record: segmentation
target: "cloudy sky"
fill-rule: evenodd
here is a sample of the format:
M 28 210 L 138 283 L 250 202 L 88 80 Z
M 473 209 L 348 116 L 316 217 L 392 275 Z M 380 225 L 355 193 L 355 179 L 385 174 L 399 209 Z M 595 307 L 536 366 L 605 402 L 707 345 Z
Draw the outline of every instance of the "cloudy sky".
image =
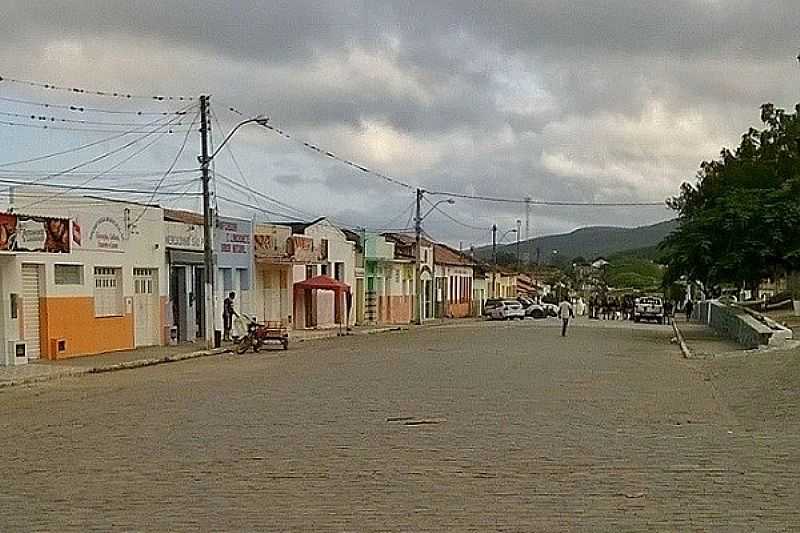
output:
M 0 29 L 0 76 L 94 89 L 118 89 L 139 94 L 212 95 L 212 107 L 223 131 L 242 118 L 226 110 L 232 105 L 246 115 L 265 114 L 288 133 L 385 174 L 426 189 L 540 200 L 591 202 L 661 202 L 684 181 L 692 178 L 702 160 L 712 158 L 758 120 L 760 104 L 769 101 L 790 109 L 800 98 L 800 68 L 797 64 L 800 13 L 795 0 L 677 0 L 383 1 L 379 0 L 198 2 L 194 0 L 126 1 L 68 1 L 4 0 Z M 378 228 L 407 226 L 413 193 L 314 153 L 255 125 L 241 130 L 230 143 L 241 173 L 226 150 L 216 159 L 216 169 L 311 215 L 326 214 L 341 222 Z M 524 206 L 460 200 L 445 208 L 462 226 L 434 212 L 424 221 L 427 232 L 453 243 L 482 243 L 491 238 L 485 228 L 494 223 L 508 229 L 524 216 Z M 633 226 L 670 218 L 666 208 L 533 208 L 530 234 L 539 235 L 599 224 Z M 0 125 L 1 162 L 33 157 L 106 137 L 110 134 Z M 0 97 L 120 110 L 173 110 L 179 104 L 91 97 L 1 82 Z M 184 141 L 181 127 L 171 134 L 93 183 L 148 184 L 118 173 L 123 170 L 165 170 Z M 0 100 L 5 120 L 22 124 L 29 113 L 83 120 L 129 122 L 146 117 L 71 112 Z M 118 141 L 15 168 L 61 171 L 122 144 Z M 195 168 L 200 136 L 192 132 L 176 167 Z M 219 195 L 277 210 L 218 181 Z M 122 152 L 81 169 L 104 171 L 131 152 Z M 244 214 L 242 208 L 220 200 L 222 212 Z M 79 183 L 88 175 L 59 176 L 60 183 Z

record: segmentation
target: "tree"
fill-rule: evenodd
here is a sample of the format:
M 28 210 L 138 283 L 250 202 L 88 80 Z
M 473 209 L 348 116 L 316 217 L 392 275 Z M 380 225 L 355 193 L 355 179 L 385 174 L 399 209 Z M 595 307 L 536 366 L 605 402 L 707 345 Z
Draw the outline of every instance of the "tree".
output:
M 662 244 L 663 261 L 667 266 L 664 282 L 669 284 L 684 276 L 711 287 L 727 282 L 755 288 L 762 279 L 777 272 L 800 268 L 800 132 L 799 105 L 792 115 L 768 103 L 762 107 L 761 119 L 765 126 L 763 130 L 750 129 L 743 135 L 739 147 L 733 152 L 723 148 L 719 160 L 702 162 L 695 184 L 684 183 L 678 196 L 668 200 L 667 204 L 678 212 L 679 226 Z

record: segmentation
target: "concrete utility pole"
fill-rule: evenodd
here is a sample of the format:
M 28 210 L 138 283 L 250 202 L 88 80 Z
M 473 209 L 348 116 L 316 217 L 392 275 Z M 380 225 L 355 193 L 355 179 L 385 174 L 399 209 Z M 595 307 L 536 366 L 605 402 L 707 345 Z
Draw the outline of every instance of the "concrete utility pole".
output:
M 200 160 L 202 177 L 203 197 L 204 254 L 204 271 L 205 333 L 206 345 L 210 349 L 215 347 L 215 313 L 214 288 L 215 272 L 213 252 L 213 216 L 210 199 L 210 181 L 209 164 L 211 159 L 208 152 L 209 142 L 209 95 L 200 95 L 201 135 L 201 153 Z
M 526 208 L 525 206 L 525 238 L 527 250 L 527 257 L 526 262 L 529 263 L 533 260 L 532 248 L 532 243 L 530 240 L 530 226 L 531 204 L 532 199 L 528 195 L 525 199 Z
M 422 322 L 424 314 L 424 301 L 422 291 L 423 284 L 421 278 L 422 269 L 421 260 L 421 226 L 422 220 L 421 207 L 423 196 L 423 190 L 418 188 L 416 191 L 416 211 L 415 224 L 416 244 L 415 248 L 416 294 L 417 299 L 415 307 L 414 318 L 415 324 L 420 325 Z
M 496 244 L 497 228 L 496 224 L 492 224 L 492 270 L 491 281 L 492 285 L 490 293 L 492 298 L 496 297 L 495 290 L 495 280 L 497 265 Z
M 517 236 L 516 245 L 516 249 L 517 269 L 519 272 L 521 264 L 520 259 L 521 259 L 520 254 L 520 244 L 521 224 L 521 220 L 517 219 L 516 224 L 517 222 L 517 227 L 516 232 Z

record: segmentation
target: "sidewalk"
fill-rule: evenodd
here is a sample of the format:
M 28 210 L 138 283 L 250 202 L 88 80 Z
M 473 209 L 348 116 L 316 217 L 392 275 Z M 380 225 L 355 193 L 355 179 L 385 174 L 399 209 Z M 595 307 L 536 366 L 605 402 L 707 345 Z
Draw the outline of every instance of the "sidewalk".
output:
M 157 346 L 61 360 L 57 361 L 39 360 L 15 367 L 0 367 L 0 390 L 7 387 L 44 382 L 60 378 L 77 376 L 144 367 L 226 353 L 232 348 L 232 344 L 226 342 L 220 349 L 206 350 L 202 344 L 188 343 L 176 346 Z M 394 326 L 358 326 L 350 329 L 300 330 L 290 332 L 290 344 L 342 336 L 365 335 L 397 331 L 406 331 L 411 328 L 407 324 Z
M 711 357 L 725 353 L 740 352 L 745 350 L 742 346 L 732 340 L 726 339 L 719 336 L 711 328 L 696 322 L 688 322 L 683 318 L 676 317 L 674 321 L 675 326 L 682 336 L 686 346 L 690 353 L 686 357 Z

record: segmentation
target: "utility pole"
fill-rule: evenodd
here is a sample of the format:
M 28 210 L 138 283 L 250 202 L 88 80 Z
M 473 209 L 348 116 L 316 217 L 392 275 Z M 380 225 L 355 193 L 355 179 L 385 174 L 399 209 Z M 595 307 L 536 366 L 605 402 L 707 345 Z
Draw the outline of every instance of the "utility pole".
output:
M 423 196 L 423 190 L 418 188 L 416 191 L 416 208 L 415 227 L 416 239 L 415 254 L 416 286 L 416 296 L 417 298 L 414 315 L 416 324 L 421 325 L 424 314 L 424 303 L 422 291 L 423 284 L 421 278 L 422 269 L 421 262 L 421 228 L 422 218 L 421 207 Z
M 203 195 L 204 256 L 204 271 L 205 333 L 206 345 L 210 349 L 215 347 L 215 299 L 214 288 L 215 272 L 213 250 L 213 216 L 210 199 L 210 180 L 209 167 L 210 159 L 208 151 L 209 143 L 209 96 L 203 94 L 200 98 L 201 130 L 201 153 L 200 160 L 202 177 Z
M 492 285 L 490 293 L 493 298 L 496 297 L 495 290 L 495 279 L 497 267 L 496 243 L 497 229 L 496 224 L 492 224 L 492 274 L 491 279 Z
M 531 263 L 533 258 L 532 249 L 532 245 L 530 233 L 530 225 L 531 203 L 532 200 L 530 196 L 525 196 L 525 238 L 527 249 L 527 263 Z
M 520 259 L 520 242 L 521 224 L 521 220 L 517 219 L 516 224 L 517 222 L 517 228 L 516 235 L 517 233 L 516 248 L 517 270 L 519 273 L 521 265 Z

